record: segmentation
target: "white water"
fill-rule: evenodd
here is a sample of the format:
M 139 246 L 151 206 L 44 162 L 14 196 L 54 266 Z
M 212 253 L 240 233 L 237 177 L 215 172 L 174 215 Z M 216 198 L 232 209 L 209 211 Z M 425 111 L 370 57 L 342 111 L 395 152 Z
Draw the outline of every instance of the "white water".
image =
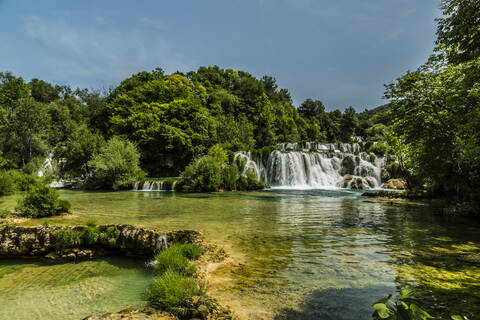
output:
M 339 144 L 319 144 L 311 143 L 299 144 L 290 143 L 277 146 L 278 150 L 274 151 L 268 155 L 267 159 L 240 151 L 235 154 L 234 160 L 241 169 L 243 174 L 253 173 L 261 180 L 273 187 L 282 188 L 295 188 L 299 189 L 310 188 L 357 188 L 368 189 L 377 188 L 382 184 L 381 177 L 381 171 L 384 162 L 382 158 L 376 158 L 371 162 L 370 155 L 363 151 L 358 143 L 349 144 L 345 143 Z M 354 164 L 354 168 L 349 179 L 345 179 L 348 172 L 342 162 L 346 157 L 352 157 Z
M 162 180 L 145 180 L 147 181 L 137 182 L 134 185 L 133 191 L 138 191 L 151 192 L 154 191 L 174 191 L 174 190 L 176 182 L 175 180 L 171 185 L 169 185 Z

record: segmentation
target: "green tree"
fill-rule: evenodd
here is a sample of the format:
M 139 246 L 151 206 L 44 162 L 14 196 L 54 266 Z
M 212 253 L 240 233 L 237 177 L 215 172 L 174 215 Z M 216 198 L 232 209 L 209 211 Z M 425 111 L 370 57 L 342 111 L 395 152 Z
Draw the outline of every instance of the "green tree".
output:
M 66 140 L 64 145 L 56 148 L 55 152 L 56 158 L 64 158 L 65 162 L 63 166 L 63 169 L 67 175 L 74 177 L 85 177 L 89 174 L 90 170 L 87 163 L 92 159 L 94 155 L 98 154 L 105 143 L 104 137 L 97 133 L 92 133 L 90 129 L 84 124 L 77 127 Z
M 132 188 L 135 182 L 143 176 L 143 173 L 139 166 L 139 161 L 140 155 L 134 144 L 127 140 L 114 136 L 107 142 L 105 146 L 101 148 L 100 153 L 94 155 L 93 159 L 88 162 L 88 165 L 91 169 L 91 173 L 86 182 L 86 187 L 94 189 L 109 189 L 116 190 Z

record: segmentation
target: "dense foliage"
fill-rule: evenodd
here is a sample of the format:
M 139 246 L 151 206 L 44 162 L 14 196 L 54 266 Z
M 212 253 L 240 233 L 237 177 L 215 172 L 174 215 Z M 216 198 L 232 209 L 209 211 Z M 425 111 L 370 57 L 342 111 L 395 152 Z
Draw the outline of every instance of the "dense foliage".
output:
M 101 148 L 99 153 L 94 156 L 88 163 L 90 170 L 90 176 L 87 177 L 86 183 L 89 188 L 96 189 L 109 189 L 116 190 L 132 188 L 134 183 L 145 175 L 139 166 L 139 161 L 140 155 L 135 146 L 130 141 L 114 136 Z
M 480 23 L 479 1 L 459 0 L 443 1 L 445 16 L 439 20 L 438 35 L 436 53 L 422 66 L 416 71 L 407 73 L 394 83 L 387 86 L 386 97 L 391 99 L 391 114 L 393 121 L 389 138 L 392 153 L 396 155 L 400 168 L 411 187 L 427 188 L 438 194 L 449 194 L 468 199 L 480 199 L 480 53 L 478 44 Z
M 45 217 L 57 215 L 68 212 L 70 208 L 69 202 L 64 200 L 60 200 L 57 191 L 44 185 L 45 184 L 38 183 L 30 188 L 26 193 L 23 199 L 20 200 L 16 209 L 22 216 L 37 218 Z
M 289 92 L 285 89 L 279 89 L 274 79 L 268 76 L 258 79 L 246 72 L 212 66 L 200 68 L 185 74 L 179 72 L 168 75 L 160 69 L 133 75 L 108 92 L 94 92 L 55 85 L 36 79 L 28 82 L 7 72 L 0 74 L 0 167 L 7 169 L 16 169 L 36 174 L 49 153 L 60 165 L 60 170 L 54 174 L 66 179 L 79 178 L 87 181 L 85 187 L 119 189 L 128 187 L 135 175 L 141 174 L 136 165 L 137 153 L 133 148 L 138 150 L 139 166 L 150 176 L 177 176 L 194 160 L 207 154 L 213 146 L 220 145 L 229 152 L 258 149 L 284 142 L 325 141 L 349 141 L 353 135 L 368 134 L 367 130 L 372 124 L 366 120 L 362 122 L 353 108 L 347 108 L 344 113 L 338 110 L 327 112 L 322 102 L 308 99 L 297 108 L 293 106 Z M 229 175 L 232 179 L 221 188 L 236 190 L 234 168 L 225 167 L 222 176 Z M 207 189 L 217 189 L 218 177 L 212 177 L 213 186 L 209 185 Z M 129 151 L 120 151 L 121 139 Z M 125 167 L 132 163 L 132 172 L 125 173 Z

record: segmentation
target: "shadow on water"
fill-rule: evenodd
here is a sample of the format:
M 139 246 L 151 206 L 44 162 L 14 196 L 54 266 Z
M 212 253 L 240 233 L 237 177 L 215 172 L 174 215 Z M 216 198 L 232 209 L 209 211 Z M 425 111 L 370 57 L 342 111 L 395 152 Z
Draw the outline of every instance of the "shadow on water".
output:
M 280 310 L 274 319 L 277 320 L 370 320 L 372 312 L 371 304 L 384 296 L 386 292 L 391 292 L 393 288 L 384 286 L 371 286 L 373 287 L 357 288 L 334 289 L 320 290 L 316 290 L 310 293 L 300 305 L 298 310 L 287 308 Z

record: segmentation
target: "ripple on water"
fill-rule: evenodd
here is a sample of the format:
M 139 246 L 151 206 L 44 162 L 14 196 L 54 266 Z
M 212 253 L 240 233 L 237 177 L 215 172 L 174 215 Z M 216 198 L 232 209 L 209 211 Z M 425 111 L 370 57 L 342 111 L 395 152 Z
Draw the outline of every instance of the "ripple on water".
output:
M 4 260 L 0 261 L 0 306 L 0 319 L 80 319 L 88 315 L 97 314 L 119 310 L 127 307 L 144 305 L 143 294 L 152 277 L 148 271 L 144 270 L 142 262 L 126 259 L 107 259 L 73 263 L 57 264 L 53 265 L 39 262 L 25 261 L 14 261 Z

